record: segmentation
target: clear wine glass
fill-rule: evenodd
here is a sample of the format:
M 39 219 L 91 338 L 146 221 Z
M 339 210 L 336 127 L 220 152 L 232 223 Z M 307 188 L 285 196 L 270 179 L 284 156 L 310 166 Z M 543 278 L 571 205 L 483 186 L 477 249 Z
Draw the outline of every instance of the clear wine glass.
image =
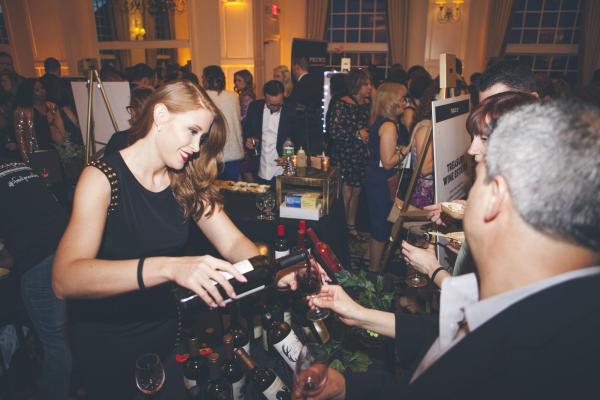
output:
M 258 209 L 259 213 L 256 218 L 258 220 L 265 220 L 266 216 L 264 215 L 265 205 L 265 199 L 264 195 L 258 195 L 256 198 L 256 208 Z
M 165 371 L 158 355 L 153 353 L 142 354 L 136 361 L 135 372 L 135 379 L 137 387 L 144 395 L 151 396 L 160 391 L 164 384 L 165 380 Z
M 414 246 L 425 249 L 427 248 L 429 244 L 430 236 L 422 226 L 410 226 L 407 231 L 407 235 L 406 239 L 408 243 Z M 422 287 L 427 285 L 429 280 L 427 276 L 417 271 L 408 264 L 406 273 L 405 282 L 408 286 L 415 287 Z
M 298 288 L 301 293 L 306 296 L 313 296 L 319 293 L 322 285 L 322 277 L 320 272 L 316 266 L 316 263 L 306 262 L 306 267 L 299 269 L 296 273 L 296 279 L 298 284 Z M 320 308 L 315 306 L 313 309 L 309 309 L 306 315 L 307 319 L 314 321 L 318 321 L 327 318 L 330 314 L 329 310 Z
M 264 194 L 264 200 L 265 220 L 271 221 L 275 219 L 272 211 L 275 207 L 275 197 L 272 191 L 269 191 Z
M 294 385 L 296 394 L 300 395 L 301 399 L 318 395 L 325 387 L 328 379 L 328 366 L 329 356 L 327 352 L 318 345 L 313 343 L 309 343 L 303 346 L 299 354 L 294 373 Z

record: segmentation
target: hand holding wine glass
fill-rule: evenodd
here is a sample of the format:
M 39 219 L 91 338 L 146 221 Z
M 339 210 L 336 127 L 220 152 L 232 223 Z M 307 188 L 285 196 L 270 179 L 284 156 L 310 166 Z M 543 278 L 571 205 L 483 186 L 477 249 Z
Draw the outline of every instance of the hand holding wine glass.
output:
M 319 293 L 315 296 L 309 299 L 309 307 L 320 307 L 328 309 L 334 312 L 339 319 L 346 325 L 351 326 L 359 325 L 365 310 L 365 308 L 354 301 L 344 290 L 340 285 L 324 285 Z
M 308 262 L 304 268 L 299 269 L 296 273 L 296 277 L 298 288 L 303 295 L 310 296 L 317 295 L 321 289 L 323 278 L 321 273 L 321 269 L 318 268 L 316 263 Z M 316 321 L 324 319 L 328 317 L 330 313 L 328 310 L 323 310 L 316 306 L 307 312 L 307 317 L 309 320 Z
M 163 386 L 165 381 L 165 371 L 158 355 L 153 353 L 142 354 L 136 361 L 135 370 L 135 379 L 137 388 L 146 396 L 150 396 L 159 392 Z
M 406 240 L 411 245 L 425 249 L 429 246 L 429 235 L 425 229 L 421 226 L 411 226 L 408 228 Z M 422 287 L 428 284 L 428 277 L 425 275 L 417 272 L 408 262 L 405 280 L 406 284 L 411 287 Z

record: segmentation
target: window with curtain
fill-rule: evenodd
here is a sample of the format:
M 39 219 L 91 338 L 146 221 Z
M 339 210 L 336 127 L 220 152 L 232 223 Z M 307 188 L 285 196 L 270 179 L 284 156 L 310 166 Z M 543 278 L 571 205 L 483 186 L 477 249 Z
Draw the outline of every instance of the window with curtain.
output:
M 152 68 L 171 63 L 180 63 L 185 64 L 189 55 L 189 33 L 176 27 L 176 18 L 187 18 L 187 9 L 170 9 L 166 6 L 160 8 L 160 4 L 169 4 L 160 0 L 142 0 L 138 1 L 126 0 L 92 0 L 101 60 L 101 65 L 112 65 L 122 70 L 132 65 L 142 62 L 149 64 Z
M 8 36 L 5 23 L 3 12 L 1 5 L 0 6 L 0 44 L 2 44 L 6 45 L 9 43 L 8 40 Z
M 517 59 L 536 73 L 545 75 L 552 79 L 564 79 L 571 84 L 575 84 L 577 80 L 578 66 L 577 54 L 580 35 L 583 6 L 583 0 L 517 0 L 514 5 L 507 35 L 506 57 Z
M 328 41 L 329 59 L 328 68 L 339 70 L 342 57 L 350 58 L 352 67 L 367 67 L 372 64 L 376 67 L 377 75 L 376 80 L 383 80 L 386 76 L 389 68 L 388 55 L 387 0 L 330 0 L 330 7 L 324 39 Z

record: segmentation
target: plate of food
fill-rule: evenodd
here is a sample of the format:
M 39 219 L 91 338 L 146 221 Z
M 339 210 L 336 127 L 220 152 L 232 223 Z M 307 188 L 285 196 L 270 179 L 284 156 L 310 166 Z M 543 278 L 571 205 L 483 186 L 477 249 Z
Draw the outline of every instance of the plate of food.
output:
M 442 202 L 441 205 L 442 212 L 457 220 L 462 220 L 464 216 L 465 208 L 464 204 L 453 202 Z
M 460 231 L 456 232 L 454 232 L 446 233 L 445 236 L 448 240 L 448 245 L 452 247 L 457 250 L 459 250 L 464 242 L 465 240 L 465 236 L 464 232 Z

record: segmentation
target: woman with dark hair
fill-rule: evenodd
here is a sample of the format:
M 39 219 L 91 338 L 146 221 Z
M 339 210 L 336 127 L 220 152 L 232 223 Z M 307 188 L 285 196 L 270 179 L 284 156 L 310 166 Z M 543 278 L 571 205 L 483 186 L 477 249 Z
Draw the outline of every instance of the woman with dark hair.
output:
M 431 104 L 437 92 L 437 88 L 433 81 L 425 77 L 416 80 L 411 87 L 411 91 L 416 97 L 415 86 L 422 80 L 428 83 L 416 102 L 417 106 L 416 115 L 416 124 L 413 129 L 411 137 L 412 138 L 411 157 L 414 166 L 418 163 L 418 158 L 427 144 L 427 140 L 428 132 L 432 130 L 431 111 Z M 417 177 L 410 203 L 413 206 L 420 208 L 433 203 L 434 197 L 433 155 L 433 146 L 429 145 L 425 154 L 420 175 Z
M 72 215 L 57 251 L 53 267 L 53 288 L 59 298 L 70 298 L 71 339 L 74 358 L 91 399 L 131 399 L 135 393 L 134 369 L 137 357 L 146 353 L 157 353 L 166 367 L 165 387 L 152 398 L 161 399 L 184 398 L 183 378 L 172 353 L 178 336 L 178 313 L 167 282 L 174 282 L 195 292 L 211 307 L 224 306 L 223 298 L 213 283 L 218 282 L 230 297 L 236 297 L 233 288 L 221 272 L 231 273 L 238 281 L 246 280 L 231 264 L 259 254 L 256 246 L 237 229 L 224 212 L 218 189 L 214 184 L 217 173 L 217 158 L 223 149 L 226 137 L 224 117 L 203 90 L 188 82 L 181 81 L 165 85 L 152 94 L 131 128 L 133 145 L 109 155 L 85 168 L 77 185 Z M 180 257 L 193 221 L 227 261 L 206 255 Z
M 225 119 L 226 125 L 226 139 L 223 154 L 224 169 L 223 174 L 224 179 L 236 181 L 240 179 L 241 171 L 241 161 L 244 156 L 244 151 L 242 134 L 240 105 L 237 96 L 233 92 L 225 90 L 226 84 L 225 75 L 221 67 L 215 65 L 211 65 L 204 68 L 202 78 L 202 84 L 208 95 L 222 113 Z
M 21 157 L 23 161 L 29 161 L 29 155 L 37 150 L 46 150 L 53 149 L 55 144 L 62 144 L 66 141 L 64 124 L 56 104 L 47 100 L 44 87 L 39 79 L 28 78 L 22 82 L 19 88 L 15 99 L 14 124 L 15 134 L 18 147 Z
M 140 116 L 147 100 L 154 91 L 152 88 L 146 87 L 136 87 L 131 92 L 130 104 L 127 107 L 127 111 L 130 116 L 129 122 L 131 127 L 134 125 L 138 116 Z M 131 144 L 131 128 L 114 133 L 109 140 L 104 150 L 104 155 L 107 155 L 125 148 Z
M 503 92 L 491 96 L 482 101 L 470 114 L 466 123 L 466 127 L 473 141 L 468 150 L 468 154 L 474 157 L 476 163 L 482 162 L 485 155 L 490 132 L 496 121 L 503 115 L 522 106 L 538 102 L 538 98 L 528 93 L 518 92 Z M 402 245 L 402 252 L 405 260 L 418 271 L 431 277 L 433 273 L 441 267 L 435 255 L 433 245 L 426 249 L 422 249 L 411 245 L 403 240 Z M 473 264 L 466 241 L 459 251 L 451 275 L 459 275 L 473 271 Z M 430 219 L 438 225 L 443 224 L 441 217 L 441 207 L 439 203 L 425 208 L 430 211 Z M 438 272 L 435 276 L 435 284 L 441 287 L 442 282 L 446 277 L 450 276 L 450 272 L 444 270 Z M 466 206 L 465 200 L 454 200 L 456 202 Z
M 254 89 L 253 77 L 250 71 L 246 69 L 244 69 L 234 73 L 234 91 L 238 94 L 239 98 L 241 117 L 242 122 L 245 119 L 249 104 L 256 100 L 256 95 Z
M 349 234 L 354 237 L 358 236 L 355 224 L 359 197 L 362 185 L 364 184 L 368 154 L 367 143 L 369 135 L 368 129 L 369 125 L 370 99 L 372 88 L 371 79 L 367 71 L 355 69 L 346 75 L 346 84 L 348 91 L 348 95 L 341 97 L 340 101 L 336 102 L 332 111 L 331 134 L 335 149 L 334 158 L 340 168 L 343 185 L 342 193 L 346 212 L 346 221 Z

